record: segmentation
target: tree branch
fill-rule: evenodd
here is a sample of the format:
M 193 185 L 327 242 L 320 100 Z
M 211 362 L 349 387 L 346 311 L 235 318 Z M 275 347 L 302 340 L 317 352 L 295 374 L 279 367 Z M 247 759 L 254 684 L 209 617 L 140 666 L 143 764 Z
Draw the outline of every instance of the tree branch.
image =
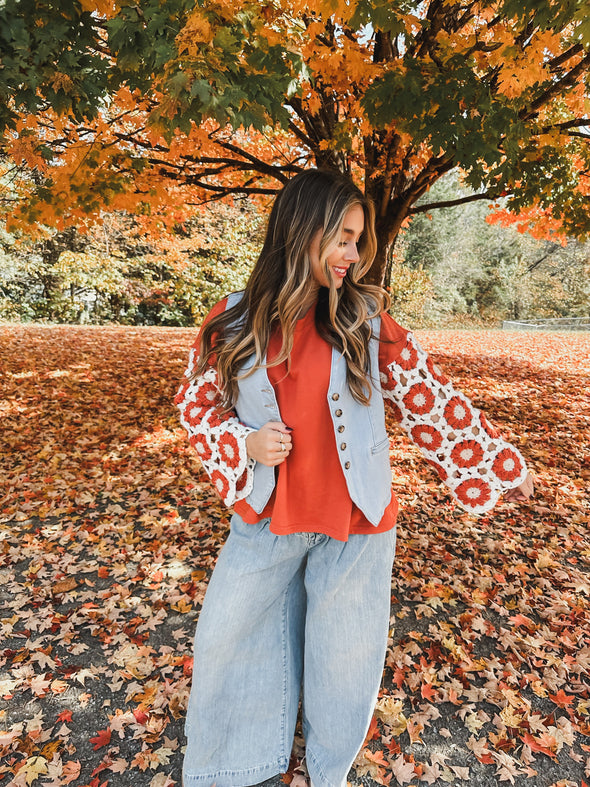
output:
M 291 162 L 280 166 L 268 164 L 257 158 L 238 146 L 226 141 L 214 140 L 215 144 L 239 158 L 210 157 L 206 156 L 196 157 L 184 153 L 179 157 L 184 163 L 203 164 L 222 164 L 224 169 L 232 167 L 241 170 L 248 170 L 252 169 L 260 173 L 277 179 L 282 185 L 288 181 L 287 173 L 299 172 L 302 168 Z M 152 145 L 131 135 L 115 132 L 114 136 L 153 153 L 160 152 L 166 153 L 170 150 L 160 145 Z M 151 157 L 147 159 L 150 164 L 172 169 L 183 170 L 184 166 L 164 159 Z M 223 170 L 215 170 L 202 173 L 207 176 L 218 174 Z
M 193 178 L 189 177 L 185 182 L 191 185 L 213 193 L 216 199 L 220 199 L 224 197 L 237 194 L 250 195 L 276 195 L 279 189 L 275 189 L 263 187 L 239 186 L 217 186 L 200 180 L 198 175 Z
M 584 58 L 561 79 L 553 84 L 532 102 L 528 109 L 519 113 L 520 120 L 527 120 L 536 114 L 537 110 L 544 106 L 551 98 L 558 94 L 562 93 L 565 88 L 570 87 L 575 83 L 579 76 L 581 76 L 590 64 L 590 52 Z
M 222 148 L 242 157 L 246 161 L 253 165 L 254 169 L 262 174 L 271 176 L 277 179 L 284 185 L 288 180 L 284 172 L 299 172 L 301 168 L 294 164 L 290 164 L 279 167 L 267 163 L 248 153 L 241 148 L 228 142 L 216 141 Z
M 410 209 L 409 213 L 413 215 L 416 214 L 421 213 L 440 208 L 452 207 L 483 199 L 489 199 L 490 195 L 489 192 L 485 192 L 466 197 L 422 205 L 417 206 Z
M 582 44 L 575 44 L 569 49 L 565 52 L 549 61 L 547 65 L 549 66 L 550 70 L 554 70 L 558 68 L 561 64 L 565 62 L 575 55 L 585 50 Z
M 540 133 L 544 133 L 552 129 L 557 128 L 564 130 L 575 127 L 586 126 L 590 126 L 590 118 L 579 118 L 559 123 L 552 124 L 545 126 Z
M 532 271 L 546 259 L 554 254 L 558 250 L 562 247 L 558 244 L 552 244 L 550 250 L 537 260 L 527 267 L 526 272 L 529 273 Z
M 307 146 L 311 149 L 313 149 L 313 145 L 312 141 L 309 136 L 292 121 L 289 121 L 289 129 Z

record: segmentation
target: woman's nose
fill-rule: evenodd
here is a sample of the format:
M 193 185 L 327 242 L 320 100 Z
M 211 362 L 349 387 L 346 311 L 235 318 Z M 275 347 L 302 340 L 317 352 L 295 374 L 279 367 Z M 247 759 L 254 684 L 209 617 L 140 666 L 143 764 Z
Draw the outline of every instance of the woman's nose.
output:
M 353 243 L 349 243 L 351 244 L 347 244 L 346 251 L 344 258 L 348 261 L 355 262 L 360 259 L 357 247 L 357 245 Z

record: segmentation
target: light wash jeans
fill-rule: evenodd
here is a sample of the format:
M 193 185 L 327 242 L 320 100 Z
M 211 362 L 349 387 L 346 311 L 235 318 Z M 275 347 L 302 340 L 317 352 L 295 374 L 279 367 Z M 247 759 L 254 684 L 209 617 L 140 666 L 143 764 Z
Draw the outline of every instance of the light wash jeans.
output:
M 395 531 L 365 535 L 352 535 L 346 543 L 315 532 L 276 536 L 270 532 L 268 519 L 251 526 L 234 514 L 228 539 L 222 550 L 208 586 L 196 632 L 193 682 L 186 719 L 187 748 L 183 768 L 183 787 L 240 787 L 257 784 L 287 770 L 292 746 L 301 688 L 303 684 L 303 729 L 306 745 L 306 763 L 314 787 L 345 787 L 347 775 L 368 730 L 382 675 L 389 626 L 391 573 L 395 547 Z

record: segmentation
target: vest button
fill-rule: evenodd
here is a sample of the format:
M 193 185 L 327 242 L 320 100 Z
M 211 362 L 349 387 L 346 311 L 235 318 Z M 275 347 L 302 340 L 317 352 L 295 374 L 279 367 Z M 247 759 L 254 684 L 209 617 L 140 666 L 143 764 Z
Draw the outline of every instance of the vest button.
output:
M 338 417 L 342 416 L 342 411 L 341 409 L 337 409 L 335 412 L 335 415 Z
M 344 465 L 344 469 L 346 469 L 346 470 L 350 468 L 350 463 L 348 460 Z
M 334 393 L 333 395 L 332 393 L 332 400 L 336 401 L 339 400 L 339 395 L 338 393 Z
M 341 451 L 342 450 L 345 450 L 347 446 L 348 445 L 344 442 L 342 442 L 340 446 Z
M 345 429 L 345 427 L 344 425 L 340 425 L 339 427 L 338 425 L 338 432 L 342 433 Z

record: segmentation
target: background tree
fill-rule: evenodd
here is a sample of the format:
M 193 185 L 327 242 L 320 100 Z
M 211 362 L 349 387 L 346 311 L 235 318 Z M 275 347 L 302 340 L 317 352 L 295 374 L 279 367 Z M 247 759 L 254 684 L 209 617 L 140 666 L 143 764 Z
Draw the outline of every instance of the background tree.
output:
M 74 230 L 52 231 L 41 242 L 0 231 L 0 320 L 180 325 L 197 324 L 225 292 L 242 288 L 261 243 L 264 215 L 251 200 L 240 200 L 233 204 L 215 201 L 202 209 L 201 214 L 168 232 L 146 238 L 137 218 L 124 213 L 102 215 L 102 223 L 83 235 Z M 392 256 L 391 311 L 398 321 L 413 327 L 494 326 L 501 320 L 540 317 L 588 316 L 590 306 L 590 244 L 570 239 L 564 245 L 519 232 L 512 222 L 503 227 L 504 216 L 481 200 L 418 214 L 406 229 L 402 230 Z M 456 201 L 470 195 L 451 172 L 436 183 L 425 200 Z
M 263 195 L 274 192 L 291 175 L 312 163 L 354 173 L 376 203 L 380 249 L 371 278 L 387 276 L 388 252 L 407 218 L 436 206 L 416 203 L 442 175 L 459 166 L 474 192 L 462 202 L 506 196 L 509 211 L 527 210 L 530 227 L 581 236 L 589 229 L 588 78 L 590 61 L 590 23 L 585 0 L 458 0 L 322 0 L 313 7 L 298 0 L 143 0 L 139 3 L 74 0 L 59 3 L 7 0 L 0 12 L 0 96 L 4 131 L 4 176 L 12 185 L 4 200 L 14 228 L 40 221 L 60 227 L 98 215 L 103 208 L 142 211 L 171 225 L 184 220 L 194 204 L 234 194 Z
M 392 292 L 396 292 L 398 275 L 404 283 L 393 311 L 412 324 L 448 325 L 454 322 L 480 321 L 486 324 L 496 324 L 503 319 L 524 319 L 542 317 L 587 316 L 590 309 L 590 244 L 571 239 L 560 243 L 537 237 L 514 226 L 512 219 L 505 227 L 505 214 L 480 200 L 466 204 L 458 204 L 428 213 L 420 213 L 402 233 L 396 251 Z M 470 193 L 460 183 L 454 173 L 450 173 L 434 185 L 428 199 L 440 202 L 459 203 Z
M 200 323 L 212 306 L 230 289 L 237 290 L 244 286 L 261 240 L 262 215 L 249 202 L 242 200 L 235 204 L 216 203 L 190 220 L 166 233 L 153 234 L 147 239 L 137 217 L 122 213 L 102 215 L 101 223 L 82 234 L 72 227 L 64 231 L 45 229 L 46 237 L 41 240 L 7 233 L 0 222 L 0 320 L 22 321 L 37 320 L 76 323 L 110 323 L 164 325 L 191 325 Z

